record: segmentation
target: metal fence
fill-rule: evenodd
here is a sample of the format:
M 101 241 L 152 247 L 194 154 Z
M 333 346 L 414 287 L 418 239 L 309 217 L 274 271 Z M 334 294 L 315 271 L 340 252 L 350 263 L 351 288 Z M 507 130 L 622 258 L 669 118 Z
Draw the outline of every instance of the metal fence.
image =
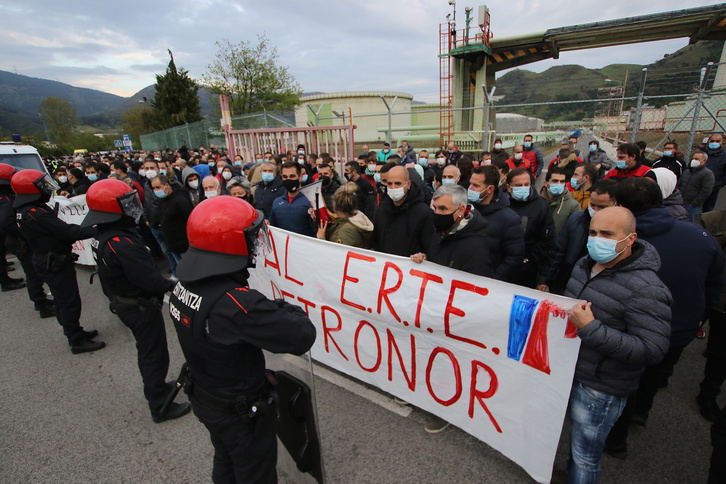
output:
M 274 128 L 333 127 L 354 125 L 354 153 L 358 153 L 364 143 L 373 151 L 381 148 L 387 140 L 394 150 L 404 139 L 417 149 L 427 149 L 430 153 L 440 148 L 441 119 L 450 119 L 451 139 L 462 151 L 476 153 L 490 149 L 495 138 L 501 138 L 505 149 L 510 149 L 530 133 L 539 146 L 556 145 L 573 129 L 580 128 L 616 143 L 623 142 L 646 141 L 651 158 L 659 157 L 665 141 L 676 141 L 682 155 L 687 158 L 711 132 L 726 132 L 726 67 L 720 75 L 720 65 L 711 63 L 695 70 L 689 66 L 628 72 L 623 80 L 603 79 L 603 87 L 584 89 L 575 79 L 558 81 L 538 102 L 511 102 L 506 95 L 483 106 L 461 109 L 441 110 L 438 104 L 411 104 L 393 103 L 382 99 L 379 106 L 372 104 L 365 113 L 346 108 L 340 115 L 341 106 L 302 104 L 294 113 L 257 113 L 233 119 L 233 130 L 262 130 Z M 141 137 L 143 149 L 179 148 L 183 143 L 189 146 L 224 144 L 224 134 L 216 120 L 191 124 Z M 583 99 L 563 100 L 563 97 L 589 97 Z M 524 84 L 519 89 L 528 90 L 534 86 Z

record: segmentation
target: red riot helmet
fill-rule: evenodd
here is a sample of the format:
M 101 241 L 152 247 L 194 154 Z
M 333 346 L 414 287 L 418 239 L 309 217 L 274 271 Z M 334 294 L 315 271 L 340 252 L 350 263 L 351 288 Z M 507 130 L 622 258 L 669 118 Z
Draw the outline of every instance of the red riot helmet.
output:
M 123 215 L 128 215 L 138 222 L 143 212 L 143 208 L 138 193 L 121 180 L 109 179 L 103 179 L 91 185 L 86 194 L 86 201 L 89 211 L 80 225 L 84 227 L 114 222 L 120 220 Z
M 58 184 L 47 174 L 33 169 L 26 169 L 16 172 L 12 177 L 11 182 L 11 186 L 17 197 L 12 207 L 17 208 L 40 199 L 45 196 L 49 198 L 53 195 L 54 191 L 60 188 Z
M 264 215 L 247 202 L 238 198 L 224 195 L 206 199 L 194 208 L 187 221 L 187 234 L 189 242 L 189 249 L 177 266 L 177 274 L 181 281 L 196 281 L 213 276 L 237 272 L 249 266 L 254 256 L 255 243 L 259 232 L 264 223 Z
M 0 163 L 0 185 L 10 185 L 12 177 L 17 171 L 15 168 L 8 164 Z

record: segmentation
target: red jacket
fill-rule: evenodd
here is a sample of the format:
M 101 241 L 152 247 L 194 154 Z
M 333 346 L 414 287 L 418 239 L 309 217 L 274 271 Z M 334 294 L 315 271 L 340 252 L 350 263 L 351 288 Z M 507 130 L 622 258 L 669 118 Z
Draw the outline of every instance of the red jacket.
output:
M 509 167 L 511 171 L 517 168 L 523 168 L 532 173 L 530 160 L 529 160 L 523 156 L 522 160 L 518 161 L 513 158 L 510 158 L 505 161 Z
M 641 177 L 645 175 L 645 174 L 652 169 L 648 167 L 639 162 L 630 170 L 621 170 L 617 168 L 612 169 L 605 175 L 605 179 L 615 178 L 620 179 L 631 177 Z

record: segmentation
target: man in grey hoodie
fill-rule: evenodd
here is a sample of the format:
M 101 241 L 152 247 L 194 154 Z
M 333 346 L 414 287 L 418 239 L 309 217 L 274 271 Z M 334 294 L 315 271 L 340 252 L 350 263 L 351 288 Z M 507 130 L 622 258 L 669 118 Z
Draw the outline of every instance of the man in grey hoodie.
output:
M 597 482 L 600 470 L 600 461 L 606 437 L 625 406 L 628 396 L 638 388 L 639 380 L 646 366 L 660 363 L 669 347 L 672 296 L 657 274 L 661 261 L 655 249 L 648 243 L 637 239 L 635 217 L 624 207 L 610 207 L 596 212 L 591 221 L 587 247 L 589 255 L 579 260 L 573 271 L 565 292 L 566 296 L 585 301 L 577 304 L 571 311 L 570 322 L 576 327 L 581 343 L 569 404 L 569 411 L 572 421 L 571 455 L 568 467 L 570 483 Z

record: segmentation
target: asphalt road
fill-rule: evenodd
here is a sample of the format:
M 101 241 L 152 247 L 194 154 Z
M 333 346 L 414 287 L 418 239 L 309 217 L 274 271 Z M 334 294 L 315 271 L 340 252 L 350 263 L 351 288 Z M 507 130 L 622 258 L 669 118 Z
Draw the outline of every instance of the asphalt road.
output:
M 132 334 L 109 312 L 98 283 L 89 286 L 90 267 L 78 267 L 78 278 L 84 305 L 82 324 L 88 329 L 97 329 L 108 347 L 92 354 L 72 355 L 55 319 L 40 320 L 23 290 L 0 293 L 2 337 L 0 344 L 0 483 L 191 483 L 211 482 L 212 448 L 205 428 L 191 415 L 158 425 L 152 422 L 142 394 Z M 483 443 L 454 427 L 432 436 L 422 429 L 427 418 L 423 412 L 398 406 L 385 395 L 327 370 L 315 379 L 327 483 L 533 483 L 522 469 Z M 687 348 L 669 386 L 658 395 L 647 428 L 635 427 L 631 433 L 629 457 L 624 461 L 604 456 L 601 483 L 705 483 L 710 452 L 708 423 L 699 416 L 694 399 L 703 370 L 705 340 L 696 340 Z M 173 327 L 166 317 L 172 365 L 169 378 L 173 377 L 183 361 Z M 567 459 L 569 426 L 565 424 L 555 467 L 564 468 Z M 295 482 L 282 472 L 279 480 L 284 483 Z M 20 268 L 11 274 L 23 274 Z

